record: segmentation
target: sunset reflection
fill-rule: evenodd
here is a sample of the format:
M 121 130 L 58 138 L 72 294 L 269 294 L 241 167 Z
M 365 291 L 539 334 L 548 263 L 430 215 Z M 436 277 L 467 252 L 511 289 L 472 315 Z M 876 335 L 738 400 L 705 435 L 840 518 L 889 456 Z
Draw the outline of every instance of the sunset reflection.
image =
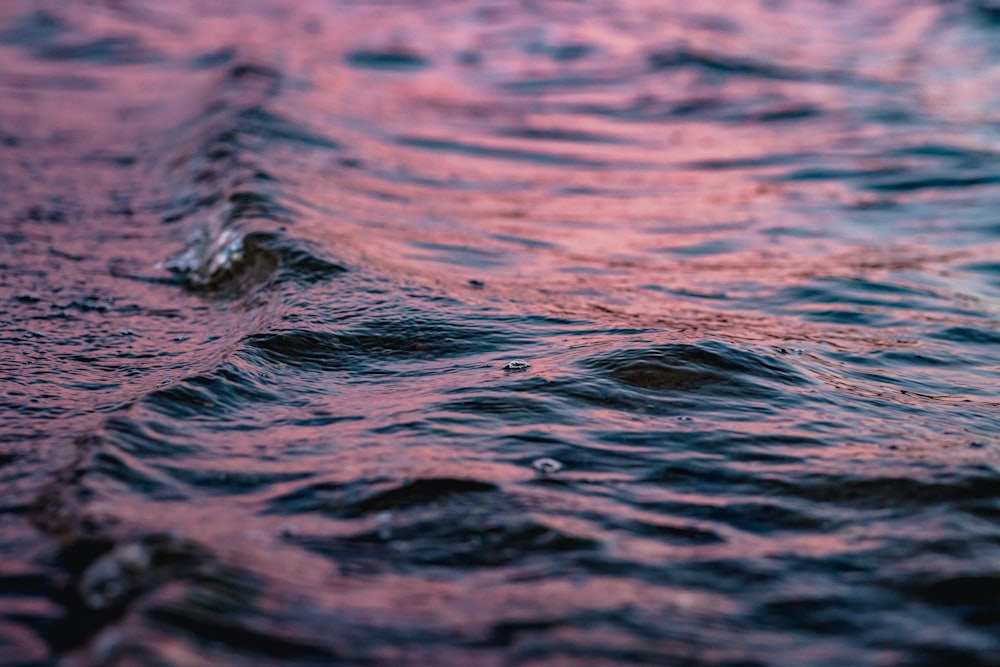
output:
M 0 233 L 0 312 L 6 322 L 0 423 L 0 664 L 161 665 L 886 665 L 991 664 L 997 654 L 997 357 L 1000 268 L 996 13 L 982 2 L 752 2 L 424 3 L 258 0 L 45 2 L 9 1 L 0 6 Z

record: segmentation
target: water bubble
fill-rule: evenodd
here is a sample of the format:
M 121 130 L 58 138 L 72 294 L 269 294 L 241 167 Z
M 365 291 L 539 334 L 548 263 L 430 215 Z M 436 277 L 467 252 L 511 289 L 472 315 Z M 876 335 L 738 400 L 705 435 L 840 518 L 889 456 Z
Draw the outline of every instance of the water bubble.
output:
M 507 362 L 502 368 L 507 371 L 521 371 L 525 370 L 532 365 L 528 362 L 521 359 L 518 359 Z
M 536 460 L 532 463 L 532 467 L 537 471 L 545 475 L 553 474 L 559 471 L 564 467 L 562 463 L 552 458 L 545 457 Z

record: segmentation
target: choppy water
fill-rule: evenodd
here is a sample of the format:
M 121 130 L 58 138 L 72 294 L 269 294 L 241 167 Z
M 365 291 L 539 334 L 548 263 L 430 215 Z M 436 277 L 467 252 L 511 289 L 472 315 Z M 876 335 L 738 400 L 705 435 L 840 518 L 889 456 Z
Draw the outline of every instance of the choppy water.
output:
M 0 357 L 0 663 L 96 665 L 1000 665 L 1000 6 L 954 0 L 602 2 L 86 1 L 5 0 L 0 7 L 0 307 L 3 347 Z

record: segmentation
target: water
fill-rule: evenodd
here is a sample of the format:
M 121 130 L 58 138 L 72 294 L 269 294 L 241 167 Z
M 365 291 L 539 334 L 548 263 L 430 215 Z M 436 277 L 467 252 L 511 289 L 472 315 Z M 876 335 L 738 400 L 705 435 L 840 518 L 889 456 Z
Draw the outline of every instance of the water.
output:
M 937 0 L 695 2 L 440 2 L 7 0 L 0 8 L 0 312 L 4 350 L 0 360 L 0 663 L 91 665 L 1000 665 L 1000 36 L 996 4 Z

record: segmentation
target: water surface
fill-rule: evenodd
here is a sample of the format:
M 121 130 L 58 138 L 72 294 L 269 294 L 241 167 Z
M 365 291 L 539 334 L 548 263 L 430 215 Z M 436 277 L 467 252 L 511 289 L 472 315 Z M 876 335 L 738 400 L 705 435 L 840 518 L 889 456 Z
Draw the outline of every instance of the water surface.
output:
M 0 357 L 0 664 L 113 665 L 1000 665 L 1000 89 L 1000 17 L 990 3 L 923 0 L 752 2 L 354 2 L 334 0 L 7 2 L 0 9 L 0 312 L 4 353 Z

